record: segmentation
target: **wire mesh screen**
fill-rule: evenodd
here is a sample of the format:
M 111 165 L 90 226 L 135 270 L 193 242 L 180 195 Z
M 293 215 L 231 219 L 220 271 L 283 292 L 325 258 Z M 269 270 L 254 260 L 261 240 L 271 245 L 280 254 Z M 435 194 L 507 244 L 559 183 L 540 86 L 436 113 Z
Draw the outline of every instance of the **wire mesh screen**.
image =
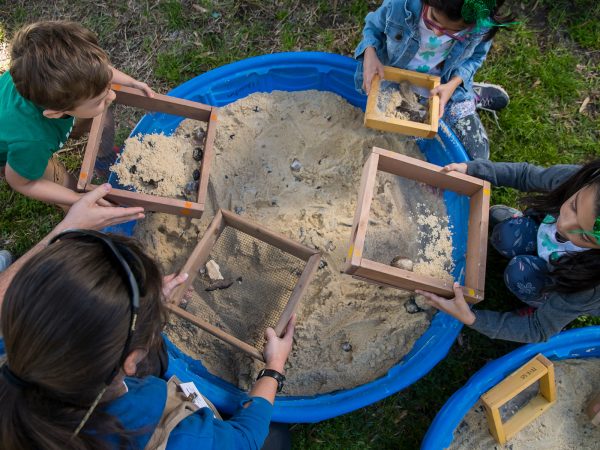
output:
M 449 227 L 449 221 L 444 199 L 444 191 L 426 184 L 383 172 L 378 172 L 376 179 L 363 251 L 363 257 L 388 265 L 397 259 L 408 260 L 419 273 L 443 279 L 450 277 L 449 272 L 453 269 L 452 250 L 452 233 Z
M 223 280 L 212 280 L 206 272 L 199 274 L 193 284 L 194 291 L 185 310 L 262 351 L 264 343 L 264 332 L 267 327 L 275 327 L 306 265 L 306 261 L 296 257 L 270 244 L 266 243 L 230 226 L 226 226 L 211 251 L 208 261 L 212 260 L 218 264 Z

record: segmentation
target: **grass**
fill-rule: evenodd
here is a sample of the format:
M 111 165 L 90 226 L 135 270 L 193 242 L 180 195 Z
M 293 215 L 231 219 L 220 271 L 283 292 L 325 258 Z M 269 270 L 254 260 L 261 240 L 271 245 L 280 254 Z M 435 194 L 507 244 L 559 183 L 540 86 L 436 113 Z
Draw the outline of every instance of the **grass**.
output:
M 0 0 L 0 40 L 6 39 L 22 23 L 47 18 L 67 18 L 81 21 L 95 31 L 117 67 L 147 82 L 162 93 L 198 74 L 227 63 L 260 54 L 291 50 L 322 50 L 350 56 L 358 43 L 365 14 L 381 2 L 362 0 L 280 0 L 276 2 L 253 0 L 174 0 L 117 2 L 86 0 L 45 2 L 41 0 Z M 499 128 L 487 113 L 482 114 L 491 142 L 492 159 L 500 161 L 526 161 L 540 164 L 575 163 L 600 155 L 600 4 L 595 0 L 539 0 L 534 2 L 515 2 L 520 23 L 513 32 L 499 32 L 489 58 L 475 78 L 504 85 L 512 97 L 509 107 L 499 114 Z M 374 405 L 323 423 L 294 426 L 294 447 L 299 448 L 390 448 L 413 449 L 418 447 L 434 416 L 450 395 L 484 364 L 515 348 L 516 344 L 491 340 L 466 328 L 447 357 L 429 374 L 408 389 Z M 54 208 L 25 198 L 9 190 L 5 183 L 0 183 L 0 246 L 20 255 L 51 229 L 62 215 Z M 506 291 L 501 276 L 505 261 L 489 252 L 486 309 L 512 310 L 519 303 Z M 71 144 L 60 154 L 64 162 L 75 171 L 81 155 L 82 142 Z M 138 117 L 117 111 L 119 145 Z M 517 204 L 518 197 L 515 192 L 505 189 L 494 189 L 493 203 Z M 579 318 L 572 326 L 600 325 L 600 318 Z M 590 101 L 584 110 L 579 110 L 587 97 Z

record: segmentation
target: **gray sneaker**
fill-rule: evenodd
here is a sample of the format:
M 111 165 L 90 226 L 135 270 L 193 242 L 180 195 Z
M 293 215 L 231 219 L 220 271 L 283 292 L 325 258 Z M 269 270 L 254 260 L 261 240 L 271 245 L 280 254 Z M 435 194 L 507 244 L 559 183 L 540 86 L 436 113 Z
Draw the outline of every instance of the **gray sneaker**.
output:
M 506 107 L 509 103 L 510 99 L 508 94 L 501 86 L 492 84 L 475 82 L 473 85 L 473 89 L 476 95 L 476 108 L 491 111 L 498 111 Z
M 523 214 L 520 210 L 504 205 L 493 205 L 489 210 L 489 228 L 492 229 L 499 223 L 509 219 L 523 216 Z

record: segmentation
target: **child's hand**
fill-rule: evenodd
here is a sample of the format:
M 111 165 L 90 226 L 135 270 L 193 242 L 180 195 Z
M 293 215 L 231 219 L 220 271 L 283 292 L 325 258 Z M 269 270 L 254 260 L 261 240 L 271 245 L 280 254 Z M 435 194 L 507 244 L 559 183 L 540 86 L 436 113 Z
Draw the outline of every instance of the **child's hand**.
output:
M 384 76 L 384 67 L 378 58 L 374 48 L 369 46 L 364 52 L 363 71 L 363 88 L 368 95 L 370 91 L 372 82 L 375 75 L 379 75 L 382 80 Z
M 439 310 L 443 311 L 460 321 L 464 324 L 471 325 L 475 322 L 475 316 L 465 299 L 459 283 L 455 282 L 453 286 L 455 297 L 451 299 L 447 299 L 436 295 L 432 293 L 419 290 L 414 291 L 417 293 L 424 296 L 427 304 L 434 307 Z
M 440 99 L 439 104 L 440 109 L 439 110 L 439 118 L 443 118 L 445 107 L 448 102 L 452 96 L 457 86 L 453 86 L 449 83 L 445 83 L 447 84 L 442 84 L 438 86 L 430 91 L 431 96 L 438 95 Z
M 467 164 L 465 163 L 452 163 L 447 165 L 442 168 L 442 172 L 448 172 L 455 171 L 464 174 L 468 173 L 467 172 Z
M 457 87 L 462 84 L 463 81 L 461 77 L 455 76 L 448 83 L 442 84 L 431 90 L 430 92 L 430 96 L 439 95 L 440 101 L 440 105 L 439 118 L 443 117 L 446 105 L 452 96 Z
M 111 68 L 113 75 L 111 82 L 113 83 L 135 88 L 143 91 L 147 97 L 153 98 L 155 94 L 153 90 L 145 83 L 137 80 L 113 67 Z
M 141 82 L 137 80 L 133 80 L 135 81 L 131 84 L 131 87 L 138 89 L 143 91 L 147 97 L 154 98 L 155 94 L 155 92 L 146 84 L 148 83 Z

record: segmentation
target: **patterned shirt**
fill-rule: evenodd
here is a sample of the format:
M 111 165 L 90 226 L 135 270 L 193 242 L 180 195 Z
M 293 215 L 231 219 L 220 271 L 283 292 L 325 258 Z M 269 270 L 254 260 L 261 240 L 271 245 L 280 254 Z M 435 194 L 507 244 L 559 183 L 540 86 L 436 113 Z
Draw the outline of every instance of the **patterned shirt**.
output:
M 538 256 L 548 262 L 557 260 L 567 252 L 581 252 L 589 249 L 579 247 L 575 245 L 570 241 L 562 242 L 557 239 L 556 219 L 552 215 L 547 215 L 539 226 L 537 236 L 537 246 Z
M 431 30 L 427 26 L 421 16 L 419 23 L 419 30 L 420 40 L 419 49 L 416 55 L 408 64 L 407 69 L 423 73 L 435 75 L 440 75 L 443 62 L 448 56 L 452 47 L 453 42 L 452 38 L 443 34 L 438 36 Z

